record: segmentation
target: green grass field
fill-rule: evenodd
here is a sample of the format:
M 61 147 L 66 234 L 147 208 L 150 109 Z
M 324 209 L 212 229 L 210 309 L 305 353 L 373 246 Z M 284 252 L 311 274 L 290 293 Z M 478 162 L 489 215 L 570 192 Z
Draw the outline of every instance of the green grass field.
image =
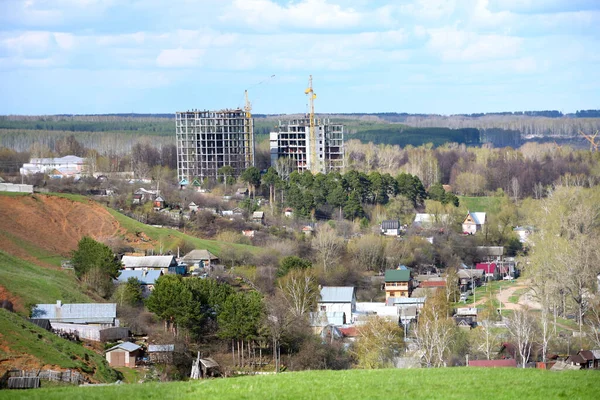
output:
M 87 302 L 94 301 L 84 294 L 72 271 L 64 271 L 41 267 L 23 260 L 17 258 L 0 251 L 0 285 L 13 295 L 19 298 L 24 306 L 36 303 L 55 303 L 57 299 L 61 299 L 64 303 L 77 302 Z
M 67 369 L 77 369 L 91 375 L 99 382 L 111 382 L 118 379 L 118 374 L 108 366 L 104 357 L 83 347 L 82 345 L 65 340 L 27 321 L 19 315 L 0 309 L 0 335 L 3 345 L 0 349 L 0 357 L 4 363 L 12 359 L 21 357 L 25 354 L 35 358 L 42 365 L 49 365 Z M 35 368 L 41 365 L 31 365 L 30 368 Z
M 500 209 L 500 202 L 502 201 L 502 197 L 484 196 L 480 197 L 476 197 L 458 196 L 460 205 L 470 211 L 475 212 L 486 212 L 492 214 L 497 213 Z
M 470 368 L 443 368 L 441 369 L 319 371 L 310 371 L 272 375 L 209 380 L 205 381 L 90 387 L 43 389 L 24 391 L 0 392 L 0 398 L 55 399 L 112 399 L 116 398 L 131 399 L 262 399 L 401 399 L 535 399 L 562 398 L 591 399 L 597 398 L 600 387 L 600 371 L 571 371 L 562 373 L 531 369 L 502 368 L 498 369 Z

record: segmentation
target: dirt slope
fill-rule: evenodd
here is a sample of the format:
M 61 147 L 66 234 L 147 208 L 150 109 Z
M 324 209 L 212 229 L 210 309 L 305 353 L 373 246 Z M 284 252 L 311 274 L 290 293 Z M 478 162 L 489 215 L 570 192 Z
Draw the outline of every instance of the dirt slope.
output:
M 64 198 L 39 194 L 30 196 L 0 196 L 0 250 L 24 259 L 40 258 L 38 254 L 46 252 L 50 255 L 58 255 L 65 257 L 76 248 L 79 240 L 84 236 L 89 236 L 102 242 L 111 237 L 122 237 L 129 242 L 135 242 L 137 238 L 125 231 L 106 209 L 92 201 L 79 202 Z

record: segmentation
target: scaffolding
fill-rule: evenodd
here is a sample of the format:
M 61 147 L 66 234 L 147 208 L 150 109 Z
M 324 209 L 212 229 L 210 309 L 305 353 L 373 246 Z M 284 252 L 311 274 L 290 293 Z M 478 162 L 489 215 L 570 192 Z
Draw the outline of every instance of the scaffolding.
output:
M 254 165 L 254 142 L 253 121 L 245 109 L 229 109 L 220 111 L 196 110 L 176 113 L 176 128 L 178 179 L 190 182 L 196 178 L 203 180 L 207 178 L 218 179 L 218 169 L 224 166 L 232 166 L 235 176 L 239 176 L 244 170 Z
M 298 172 L 309 171 L 325 173 L 334 170 L 342 170 L 344 166 L 344 127 L 340 124 L 331 124 L 329 120 L 312 119 L 315 135 L 314 146 L 311 150 L 310 143 L 311 118 L 307 117 L 283 122 L 279 121 L 276 131 L 270 133 L 271 166 L 275 164 L 279 158 L 287 158 L 293 161 L 295 168 Z M 316 160 L 311 159 L 316 156 Z

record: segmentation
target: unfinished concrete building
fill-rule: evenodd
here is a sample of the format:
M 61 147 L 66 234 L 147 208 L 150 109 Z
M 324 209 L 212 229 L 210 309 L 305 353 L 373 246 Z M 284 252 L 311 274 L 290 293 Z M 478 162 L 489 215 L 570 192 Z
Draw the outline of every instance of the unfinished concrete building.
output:
M 326 173 L 332 170 L 341 170 L 344 166 L 344 127 L 340 124 L 333 124 L 328 120 L 315 119 L 314 125 L 315 129 L 315 139 L 314 148 L 310 149 L 310 118 L 306 117 L 282 122 L 280 120 L 275 132 L 270 132 L 270 143 L 271 165 L 275 165 L 278 159 L 283 158 L 290 159 L 298 172 L 309 171 Z
M 245 169 L 254 165 L 254 142 L 253 121 L 249 112 L 240 108 L 216 111 L 196 110 L 176 113 L 176 123 L 178 178 L 180 181 L 185 180 L 189 182 L 196 178 L 203 180 L 207 178 L 218 179 L 218 169 L 224 166 L 232 166 L 235 176 L 239 176 Z

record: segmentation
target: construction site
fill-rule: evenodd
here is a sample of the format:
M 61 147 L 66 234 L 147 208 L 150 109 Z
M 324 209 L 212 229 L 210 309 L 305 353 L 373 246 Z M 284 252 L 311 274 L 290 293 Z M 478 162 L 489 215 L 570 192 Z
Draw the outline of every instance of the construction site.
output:
M 253 122 L 249 110 L 239 108 L 216 111 L 196 110 L 176 113 L 177 162 L 178 178 L 180 182 L 190 182 L 197 177 L 202 181 L 207 178 L 217 179 L 221 167 L 232 166 L 234 176 L 239 176 L 245 169 L 254 165 L 254 141 Z
M 229 166 L 233 167 L 233 175 L 237 177 L 246 169 L 254 165 L 254 129 L 250 102 L 245 91 L 245 106 L 241 108 L 216 111 L 196 110 L 176 113 L 177 158 L 178 179 L 182 185 L 191 183 L 194 178 L 202 181 L 207 178 L 218 179 L 220 167 Z M 316 96 L 312 86 L 312 76 L 310 76 L 308 86 L 304 92 L 307 96 L 309 109 L 305 116 L 287 121 L 279 121 L 276 131 L 270 133 L 270 149 L 271 165 L 276 165 L 279 159 L 289 159 L 294 169 L 300 172 L 309 171 L 316 173 L 344 169 L 344 127 L 340 124 L 333 124 L 327 119 L 320 119 L 315 116 L 314 103 Z

